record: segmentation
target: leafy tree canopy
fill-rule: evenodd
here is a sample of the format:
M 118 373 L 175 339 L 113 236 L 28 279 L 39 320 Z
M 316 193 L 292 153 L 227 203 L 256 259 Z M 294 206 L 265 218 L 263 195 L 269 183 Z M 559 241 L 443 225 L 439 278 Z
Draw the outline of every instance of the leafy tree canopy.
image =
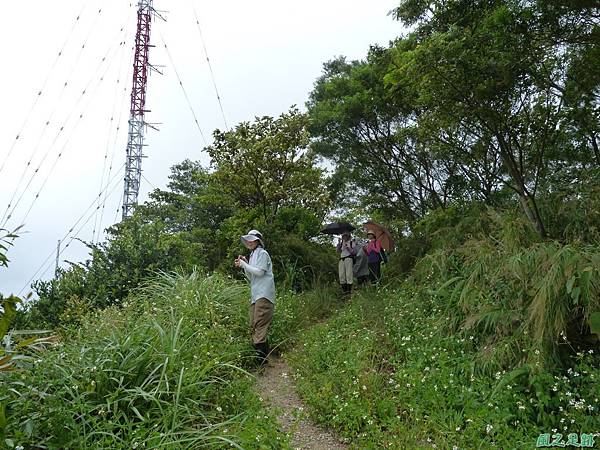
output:
M 315 212 L 319 216 L 323 216 L 327 209 L 329 200 L 324 181 L 324 171 L 316 165 L 316 157 L 308 148 L 307 117 L 293 107 L 289 112 L 283 114 L 277 118 L 267 117 L 257 118 L 253 123 L 243 122 L 232 131 L 222 132 L 217 129 L 214 133 L 214 144 L 207 148 L 215 171 L 214 175 L 225 191 L 234 198 L 239 206 L 245 208 L 258 208 L 264 220 L 270 220 L 276 216 L 279 209 L 286 206 L 300 206 Z

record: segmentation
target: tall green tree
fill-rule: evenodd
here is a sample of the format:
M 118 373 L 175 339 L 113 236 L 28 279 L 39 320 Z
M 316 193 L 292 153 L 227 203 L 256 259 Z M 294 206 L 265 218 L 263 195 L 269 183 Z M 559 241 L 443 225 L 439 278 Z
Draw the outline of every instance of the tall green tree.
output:
M 165 190 L 157 189 L 149 194 L 149 200 L 137 208 L 138 215 L 147 221 L 158 221 L 163 223 L 169 232 L 189 232 L 194 229 L 205 229 L 216 230 L 222 221 L 234 214 L 236 208 L 235 199 L 225 192 L 214 174 L 204 167 L 197 161 L 185 160 L 171 168 L 170 180 Z
M 419 92 L 413 83 L 396 84 L 392 92 L 386 85 L 385 79 L 393 64 L 394 50 L 372 47 L 365 61 L 348 62 L 343 57 L 326 63 L 323 74 L 317 81 L 308 103 L 311 132 L 315 151 L 336 163 L 337 181 L 355 186 L 364 193 L 363 200 L 371 209 L 385 212 L 390 218 L 402 216 L 408 223 L 413 223 L 431 209 L 447 206 L 453 202 L 474 199 L 490 202 L 499 187 L 497 178 L 499 162 L 489 151 L 485 136 L 476 139 L 464 133 L 457 127 L 448 126 L 440 133 L 440 123 L 419 102 Z M 463 150 L 466 145 L 483 155 L 478 159 L 466 158 Z M 403 40 L 398 40 L 396 46 L 406 45 Z
M 258 118 L 253 122 L 242 122 L 234 130 L 222 132 L 217 129 L 214 133 L 214 143 L 206 148 L 212 160 L 211 164 L 215 171 L 214 175 L 225 192 L 235 198 L 238 205 L 243 208 L 257 208 L 266 222 L 272 220 L 281 207 L 304 207 L 322 217 L 327 210 L 329 200 L 326 188 L 323 169 L 318 167 L 316 157 L 308 148 L 307 117 L 293 108 L 276 118 L 266 116 Z
M 34 287 L 39 297 L 22 321 L 28 325 L 56 325 L 78 318 L 70 312 L 84 308 L 101 308 L 122 302 L 132 290 L 159 271 L 188 270 L 198 266 L 208 272 L 220 271 L 238 274 L 233 268 L 233 256 L 243 251 L 239 237 L 250 228 L 260 228 L 267 236 L 279 281 L 289 278 L 296 289 L 310 286 L 316 274 L 330 274 L 327 268 L 336 267 L 328 257 L 329 247 L 312 241 L 318 233 L 323 216 L 327 212 L 328 199 L 323 171 L 316 166 L 316 158 L 306 150 L 305 117 L 295 109 L 277 119 L 266 118 L 238 126 L 235 131 L 220 134 L 213 149 L 215 170 L 209 170 L 197 162 L 186 160 L 172 167 L 167 188 L 153 190 L 148 201 L 137 207 L 132 217 L 110 228 L 107 241 L 97 244 L 88 244 L 91 256 L 86 262 L 73 264 L 53 280 L 36 282 Z M 236 148 L 231 142 L 241 144 Z
M 485 1 L 468 1 L 458 0 L 449 2 L 405 0 L 396 11 L 397 17 L 416 31 L 397 46 L 390 72 L 386 79 L 391 89 L 401 97 L 408 84 L 418 93 L 417 103 L 439 127 L 441 133 L 456 129 L 471 141 L 487 142 L 489 151 L 503 163 L 497 180 L 514 192 L 528 218 L 542 237 L 546 235 L 544 221 L 538 205 L 538 195 L 541 187 L 548 188 L 546 182 L 551 174 L 566 167 L 574 168 L 582 163 L 581 158 L 572 152 L 574 140 L 567 137 L 563 127 L 569 123 L 575 129 L 582 130 L 583 120 L 570 120 L 566 113 L 567 93 L 573 80 L 575 56 L 585 54 L 594 46 L 590 43 L 597 32 L 597 19 L 590 18 L 589 5 L 570 9 L 565 2 L 553 8 L 551 2 Z M 472 160 L 478 159 L 473 146 L 465 146 L 465 151 Z M 559 32 L 557 24 L 564 21 L 570 24 L 569 31 Z M 576 19 L 582 12 L 590 21 Z M 579 102 L 585 97 L 575 95 Z
M 336 164 L 337 179 L 361 190 L 364 194 L 365 202 L 374 208 L 389 208 L 397 211 L 411 221 L 419 217 L 419 212 L 431 207 L 442 206 L 446 200 L 440 190 L 432 187 L 444 185 L 443 175 L 433 167 L 436 163 L 424 153 L 415 138 L 413 125 L 415 114 L 409 92 L 403 97 L 393 97 L 384 89 L 383 78 L 389 65 L 389 56 L 385 50 L 373 46 L 365 62 L 354 61 L 348 62 L 344 57 L 325 63 L 323 75 L 318 79 L 307 103 L 310 121 L 309 129 L 313 138 L 313 149 Z
M 215 174 L 195 161 L 186 160 L 171 168 L 170 180 L 165 190 L 156 190 L 150 193 L 150 200 L 137 208 L 136 213 L 140 220 L 149 223 L 161 223 L 165 232 L 171 234 L 173 238 L 183 243 L 187 242 L 189 248 L 194 248 L 198 255 L 192 260 L 199 261 L 200 265 L 211 271 L 218 267 L 227 253 L 228 243 L 224 242 L 220 228 L 222 223 L 237 213 L 238 207 L 236 199 L 229 194 Z

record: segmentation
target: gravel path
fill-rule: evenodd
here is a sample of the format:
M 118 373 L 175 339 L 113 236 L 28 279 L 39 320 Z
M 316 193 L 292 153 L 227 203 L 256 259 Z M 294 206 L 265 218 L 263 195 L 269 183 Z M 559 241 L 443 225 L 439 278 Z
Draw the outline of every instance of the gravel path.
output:
M 271 355 L 269 359 L 269 364 L 263 369 L 263 373 L 257 379 L 257 391 L 261 397 L 265 401 L 278 412 L 278 420 L 284 431 L 292 435 L 292 449 L 331 450 L 344 450 L 349 448 L 330 432 L 321 428 L 310 421 L 304 411 L 304 407 L 295 390 L 290 368 L 282 358 Z

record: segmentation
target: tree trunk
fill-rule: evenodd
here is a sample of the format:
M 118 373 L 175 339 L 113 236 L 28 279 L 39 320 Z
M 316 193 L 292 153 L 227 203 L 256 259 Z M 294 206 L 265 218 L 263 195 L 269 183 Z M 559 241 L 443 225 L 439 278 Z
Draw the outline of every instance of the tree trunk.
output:
M 547 234 L 536 203 L 535 199 L 526 193 L 523 194 L 519 193 L 519 200 L 524 211 L 526 215 L 538 233 L 542 238 L 546 238 Z
M 596 139 L 596 135 L 592 132 L 591 135 L 590 139 L 597 164 L 600 165 L 600 151 L 597 140 Z
M 501 136 L 498 136 L 498 140 L 500 151 L 501 160 L 507 169 L 512 179 L 515 184 L 515 188 L 519 196 L 520 203 L 526 215 L 538 233 L 542 238 L 546 238 L 547 234 L 534 196 L 527 189 L 525 185 L 524 177 L 513 158 L 507 143 Z

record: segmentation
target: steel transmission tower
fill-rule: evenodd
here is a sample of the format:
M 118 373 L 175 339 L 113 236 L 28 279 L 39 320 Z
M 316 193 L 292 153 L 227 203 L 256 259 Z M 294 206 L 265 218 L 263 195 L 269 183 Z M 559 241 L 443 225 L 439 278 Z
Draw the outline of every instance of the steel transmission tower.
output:
M 144 139 L 144 132 L 147 124 L 145 120 L 145 106 L 148 75 L 151 68 L 148 58 L 150 45 L 150 36 L 151 20 L 154 12 L 152 4 L 154 0 L 138 0 L 137 29 L 135 43 L 135 52 L 133 68 L 133 84 L 131 94 L 131 102 L 128 135 L 128 140 L 126 152 L 126 168 L 124 180 L 124 191 L 122 211 L 122 219 L 130 217 L 137 202 L 141 177 L 141 167 L 143 155 Z

